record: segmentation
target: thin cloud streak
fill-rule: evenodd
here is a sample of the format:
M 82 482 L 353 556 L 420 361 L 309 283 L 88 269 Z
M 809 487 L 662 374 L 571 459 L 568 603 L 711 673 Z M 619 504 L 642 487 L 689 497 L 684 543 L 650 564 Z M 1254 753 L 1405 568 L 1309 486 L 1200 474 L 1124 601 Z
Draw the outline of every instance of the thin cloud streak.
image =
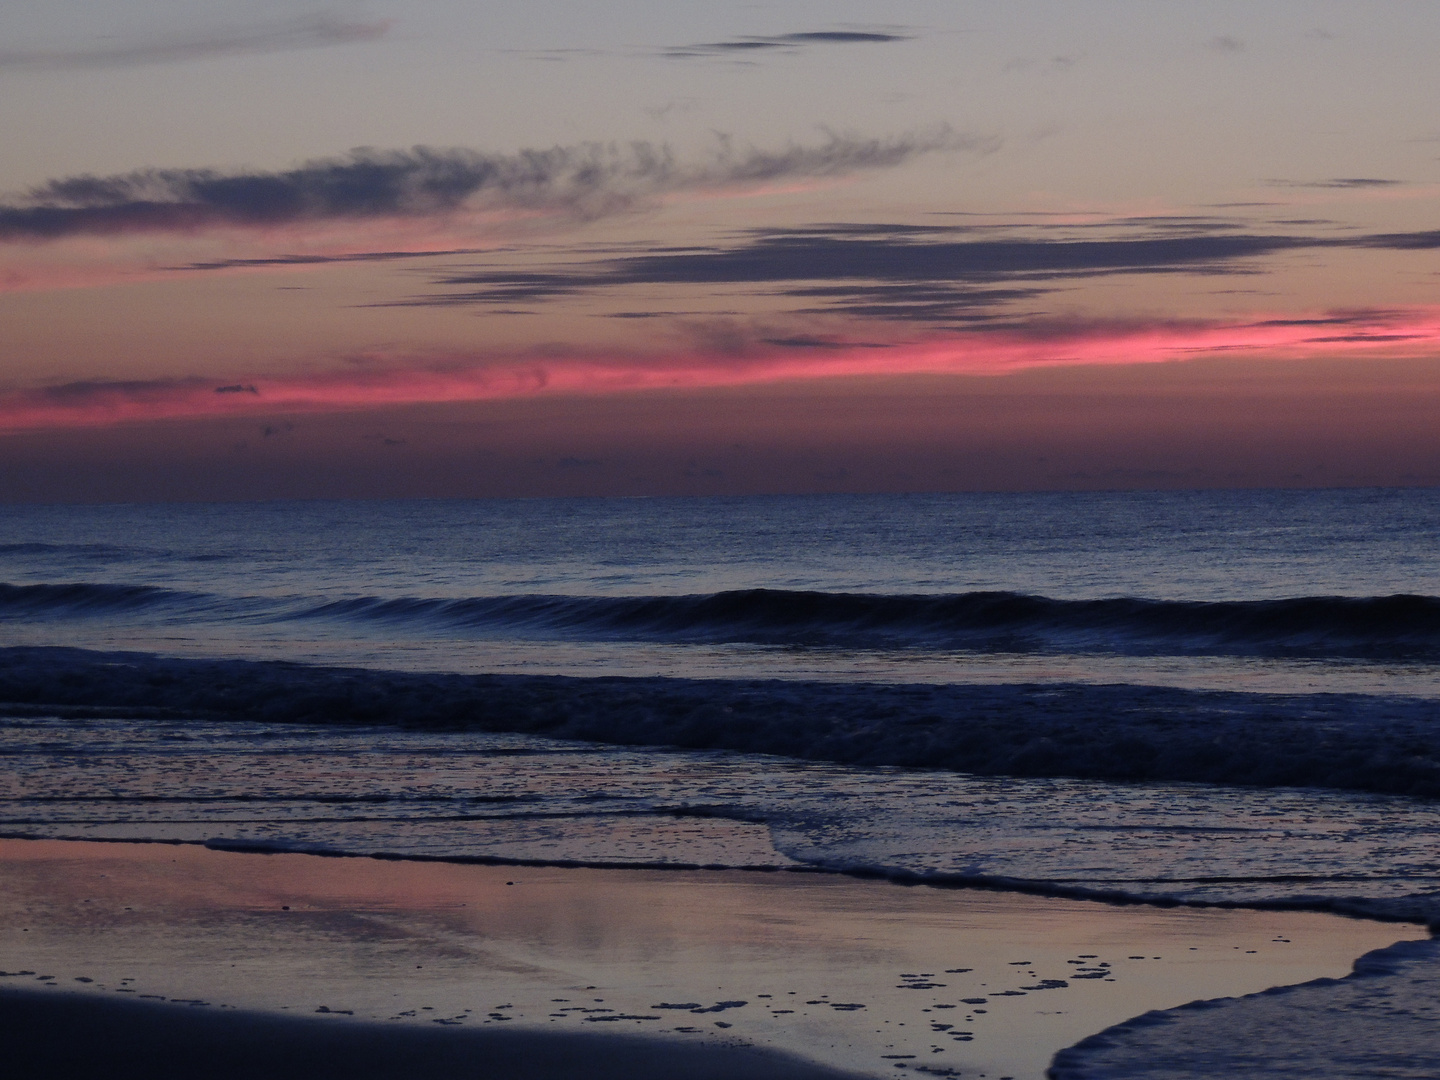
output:
M 0 50 L 0 71 L 13 70 L 53 71 L 134 67 L 228 56 L 305 49 L 374 40 L 384 36 L 390 28 L 390 22 L 357 22 L 322 13 L 274 23 L 232 28 L 191 35 L 163 37 L 80 50 Z
M 442 362 L 358 365 L 343 371 L 298 376 L 73 383 L 0 395 L 0 431 L 90 427 L 145 421 L 358 411 L 406 405 L 495 401 L 542 395 L 595 396 L 661 390 L 691 390 L 825 379 L 925 375 L 999 375 L 1035 367 L 1142 365 L 1225 355 L 1286 358 L 1407 354 L 1440 346 L 1439 308 L 1404 311 L 1331 313 L 1234 323 L 1187 322 L 1048 324 L 878 347 L 873 343 L 830 343 L 811 340 L 758 344 L 736 354 L 693 351 L 687 355 L 518 358 L 488 363 L 453 356 Z
M 625 145 L 589 143 L 501 155 L 466 149 L 356 150 L 343 157 L 313 160 L 286 171 L 222 172 L 210 169 L 150 169 L 109 176 L 81 175 L 51 180 L 0 206 L 0 242 L 41 242 L 70 236 L 136 233 L 193 233 L 216 228 L 261 228 L 339 220 L 442 217 L 470 210 L 536 212 L 588 220 L 629 210 L 662 196 L 685 191 L 746 188 L 792 179 L 834 178 L 861 171 L 890 169 L 918 156 L 942 152 L 991 150 L 993 143 L 941 128 L 928 133 L 874 139 L 834 133 L 816 144 L 790 143 L 780 149 L 740 148 L 721 137 L 708 157 L 682 162 L 667 145 L 636 141 Z
M 1367 177 L 1343 177 L 1312 181 L 1299 181 L 1280 179 L 1269 179 L 1262 182 L 1268 186 L 1275 187 L 1325 189 L 1358 190 L 1403 186 L 1407 181 L 1395 179 Z
M 679 59 L 734 54 L 751 54 L 778 50 L 790 52 L 817 45 L 885 44 L 910 40 L 910 35 L 880 31 L 813 31 L 764 36 L 743 36 L 725 40 L 673 47 L 662 51 L 660 56 Z

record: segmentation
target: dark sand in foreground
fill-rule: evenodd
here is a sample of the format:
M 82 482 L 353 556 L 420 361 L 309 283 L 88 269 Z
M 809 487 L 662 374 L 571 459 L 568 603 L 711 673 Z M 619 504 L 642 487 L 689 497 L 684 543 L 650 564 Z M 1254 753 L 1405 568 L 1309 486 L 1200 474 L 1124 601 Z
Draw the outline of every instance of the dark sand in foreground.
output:
M 0 989 L 0 1041 L 7 1076 L 68 1080 L 387 1080 L 410 1077 L 494 1078 L 537 1080 L 565 1077 L 624 1080 L 683 1077 L 687 1080 L 839 1080 L 848 1075 L 776 1052 L 738 1045 L 688 1045 L 669 1039 L 582 1033 L 428 1030 L 359 1022 L 297 1018 L 112 999 L 70 993 Z

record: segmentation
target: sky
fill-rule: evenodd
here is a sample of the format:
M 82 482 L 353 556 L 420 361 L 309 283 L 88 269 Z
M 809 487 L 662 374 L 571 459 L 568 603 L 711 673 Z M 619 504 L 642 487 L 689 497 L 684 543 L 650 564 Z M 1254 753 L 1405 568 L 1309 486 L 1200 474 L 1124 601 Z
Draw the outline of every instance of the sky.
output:
M 1153 0 L 662 3 L 657 0 L 371 0 L 314 5 L 283 0 L 6 0 L 0 18 L 0 502 L 1422 485 L 1440 482 L 1440 5 L 1406 1 L 1153 4 Z

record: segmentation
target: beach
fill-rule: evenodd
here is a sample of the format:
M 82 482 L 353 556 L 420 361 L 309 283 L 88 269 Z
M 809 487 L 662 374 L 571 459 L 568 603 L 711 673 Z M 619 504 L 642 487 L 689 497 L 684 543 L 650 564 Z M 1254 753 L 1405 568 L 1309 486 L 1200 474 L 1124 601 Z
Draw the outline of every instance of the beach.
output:
M 43 1024 L 84 1023 L 83 1054 L 102 1054 L 106 1023 L 146 1032 L 145 1040 L 197 1047 L 278 1039 L 285 1045 L 336 1048 L 378 1063 L 416 1054 L 479 1055 L 514 1053 L 535 1076 L 665 1074 L 759 1076 L 890 1075 L 900 1067 L 925 1074 L 1039 1080 L 1055 1052 L 1144 1011 L 1346 974 L 1361 953 L 1426 936 L 1422 927 L 1368 922 L 1317 913 L 1125 906 L 987 891 L 907 887 L 828 874 L 519 867 L 211 851 L 199 845 L 0 841 L 0 951 L 5 957 L 0 1007 L 12 1025 L 43 1006 Z M 643 1049 L 637 1064 L 608 1072 L 594 1060 L 628 1061 Z M 744 1045 L 794 1057 L 804 1064 L 739 1051 Z M 393 1059 L 371 1054 L 394 1041 Z
M 255 1013 L 199 1011 L 161 1004 L 103 1000 L 75 995 L 26 993 L 0 989 L 0 1036 L 5 1037 L 7 1067 L 66 1080 L 98 1074 L 131 1080 L 201 1077 L 239 1080 L 260 1075 L 286 1080 L 315 1080 L 329 1077 L 362 1080 L 412 1076 L 507 1077 L 542 1080 L 554 1077 L 658 1078 L 682 1075 L 708 1080 L 840 1080 L 845 1074 L 739 1046 L 709 1047 L 701 1051 L 671 1042 L 630 1037 L 491 1032 L 400 1031 L 372 1025 L 331 1023 Z
M 548 1077 L 618 1067 L 634 1075 L 940 1075 L 1023 1080 L 1109 1077 L 1432 1076 L 1440 1064 L 1429 1002 L 1439 913 L 1440 579 L 1426 561 L 1440 500 L 1386 492 L 965 496 L 24 508 L 0 521 L 0 983 L 11 1031 L 67 1031 L 74 1076 L 103 1072 L 113 1029 L 146 1036 L 126 1057 L 153 1063 L 176 1047 L 267 1075 L 283 1066 L 245 1056 L 282 1045 L 325 1057 L 343 1075 L 403 1058 Z

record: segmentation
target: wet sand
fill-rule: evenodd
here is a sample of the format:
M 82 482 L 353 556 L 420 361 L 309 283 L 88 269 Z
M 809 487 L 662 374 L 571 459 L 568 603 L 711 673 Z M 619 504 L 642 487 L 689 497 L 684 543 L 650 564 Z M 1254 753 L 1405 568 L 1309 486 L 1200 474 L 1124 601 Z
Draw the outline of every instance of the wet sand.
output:
M 1427 937 L 1421 926 L 1372 923 L 1316 913 L 1129 907 L 992 892 L 919 888 L 819 874 L 506 867 L 235 853 L 172 845 L 0 840 L 0 1024 L 30 1050 L 56 1039 L 74 1055 L 94 1054 L 96 1075 L 117 1029 L 184 1053 L 244 1061 L 244 1048 L 288 1047 L 286 1061 L 369 1062 L 376 1071 L 345 1076 L 402 1075 L 385 1063 L 433 1053 L 458 1075 L 576 1076 L 574 1053 L 586 1062 L 580 1075 L 804 1076 L 795 1060 L 740 1054 L 740 1045 L 787 1052 L 827 1068 L 880 1077 L 904 1069 L 931 1075 L 1038 1079 L 1056 1051 L 1147 1010 L 1348 973 L 1355 957 L 1398 940 Z M 252 1061 L 248 1075 L 283 1075 Z
M 9 1074 L 65 1080 L 102 1077 L 112 1080 L 390 1080 L 405 1077 L 501 1078 L 517 1080 L 582 1077 L 598 1080 L 669 1080 L 683 1075 L 688 1080 L 844 1080 L 847 1075 L 784 1054 L 740 1045 L 698 1047 L 654 1037 L 524 1031 L 441 1031 L 362 1023 L 339 1024 L 260 1013 L 207 1010 L 84 995 L 0 989 L 0 1037 Z

